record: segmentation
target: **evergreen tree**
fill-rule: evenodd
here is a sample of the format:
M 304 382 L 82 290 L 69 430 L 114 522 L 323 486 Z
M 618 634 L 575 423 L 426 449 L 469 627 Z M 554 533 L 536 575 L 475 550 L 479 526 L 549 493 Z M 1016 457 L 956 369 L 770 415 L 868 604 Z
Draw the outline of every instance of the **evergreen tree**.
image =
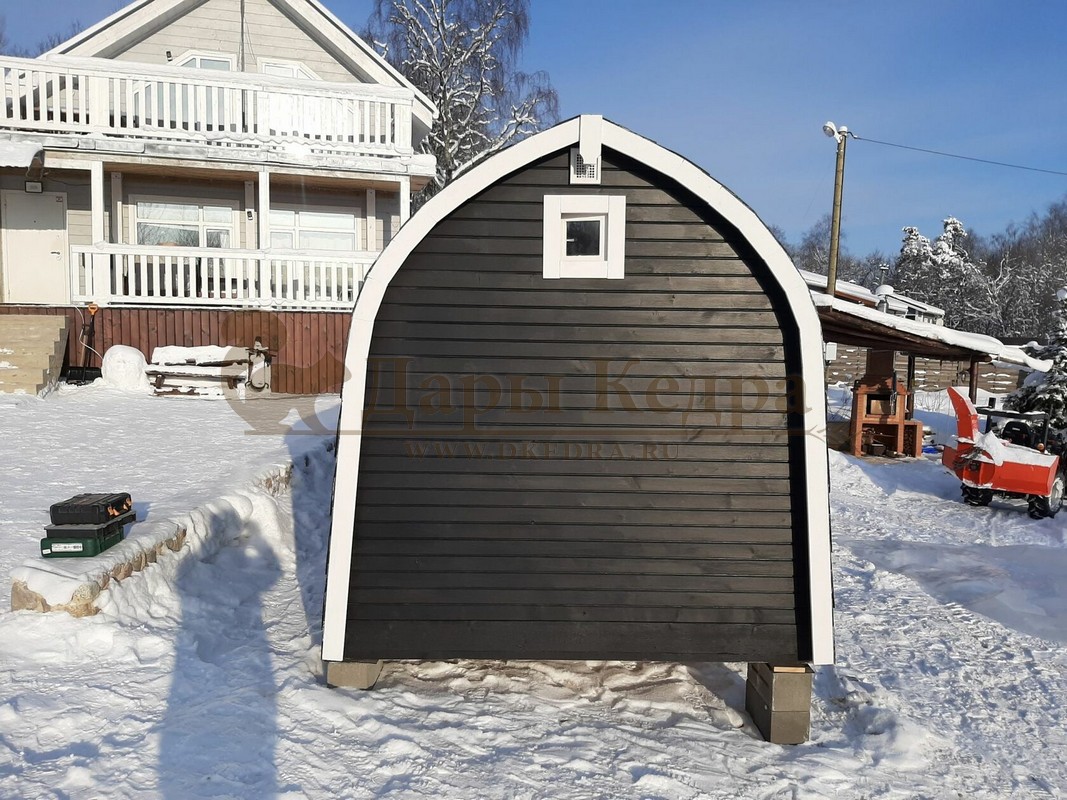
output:
M 1023 386 L 1007 398 L 1006 405 L 1010 408 L 1021 411 L 1041 411 L 1050 413 L 1050 424 L 1055 428 L 1067 428 L 1067 289 L 1060 289 L 1057 293 L 1057 305 L 1055 310 L 1056 330 L 1051 342 L 1037 353 L 1038 357 L 1052 360 L 1052 366 L 1046 374 L 1033 373 Z

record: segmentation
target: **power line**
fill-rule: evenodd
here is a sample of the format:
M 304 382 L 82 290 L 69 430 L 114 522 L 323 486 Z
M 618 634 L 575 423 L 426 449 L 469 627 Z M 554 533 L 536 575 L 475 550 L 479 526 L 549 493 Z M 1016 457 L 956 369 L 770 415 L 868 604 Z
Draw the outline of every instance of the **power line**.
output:
M 946 157 L 982 163 L 1015 169 L 1062 176 L 1067 177 L 1067 172 L 1033 167 L 973 157 L 955 154 L 934 150 L 881 141 L 858 136 L 849 131 L 851 137 L 858 140 L 876 144 Z

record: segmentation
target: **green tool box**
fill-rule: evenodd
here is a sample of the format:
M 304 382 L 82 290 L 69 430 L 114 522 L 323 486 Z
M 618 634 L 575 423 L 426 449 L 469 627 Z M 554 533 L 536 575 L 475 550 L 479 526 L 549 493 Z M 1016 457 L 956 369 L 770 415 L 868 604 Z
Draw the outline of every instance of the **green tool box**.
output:
M 94 536 L 70 536 L 64 537 L 51 535 L 40 540 L 41 553 L 44 558 L 89 557 L 97 555 L 118 543 L 124 539 L 124 532 L 121 526 L 108 536 L 102 538 Z
M 99 523 L 45 525 L 46 537 L 40 541 L 42 556 L 46 558 L 81 557 L 89 557 L 97 555 L 123 540 L 125 524 L 135 521 L 135 513 L 130 511 L 107 522 Z

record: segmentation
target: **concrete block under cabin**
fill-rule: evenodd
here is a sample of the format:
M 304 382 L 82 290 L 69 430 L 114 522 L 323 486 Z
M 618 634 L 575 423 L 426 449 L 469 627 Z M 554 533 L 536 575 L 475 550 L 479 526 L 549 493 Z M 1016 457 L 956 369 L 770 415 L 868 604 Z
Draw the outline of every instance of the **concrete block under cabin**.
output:
M 580 117 L 526 140 L 472 168 L 424 206 L 385 248 L 356 303 L 347 351 L 325 605 L 323 654 L 328 676 L 341 674 L 343 664 L 394 659 L 534 659 L 833 663 L 825 404 L 821 332 L 814 305 L 798 272 L 768 229 L 748 207 L 694 164 L 600 117 Z
M 746 685 L 746 708 L 760 732 L 767 741 L 778 744 L 799 744 L 808 740 L 810 729 L 810 712 L 812 689 L 812 670 L 806 665 L 772 665 L 764 663 L 749 663 Z

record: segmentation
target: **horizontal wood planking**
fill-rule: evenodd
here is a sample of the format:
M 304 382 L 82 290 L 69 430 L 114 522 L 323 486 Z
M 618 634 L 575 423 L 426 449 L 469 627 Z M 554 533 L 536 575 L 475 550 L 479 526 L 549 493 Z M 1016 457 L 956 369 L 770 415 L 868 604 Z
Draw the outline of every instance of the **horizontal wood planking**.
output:
M 522 364 L 521 359 L 549 356 L 553 358 L 604 360 L 618 361 L 624 363 L 631 360 L 696 362 L 703 360 L 722 362 L 782 361 L 784 356 L 782 347 L 745 341 L 728 344 L 712 344 L 640 343 L 628 342 L 623 346 L 615 342 L 546 340 L 527 342 L 521 342 L 505 338 L 460 339 L 442 340 L 430 337 L 413 336 L 402 339 L 384 340 L 375 350 L 375 357 L 418 355 L 423 362 L 435 357 L 493 359 L 509 359 L 516 364 Z M 550 341 L 556 345 L 549 353 L 545 345 Z
M 693 494 L 701 496 L 721 494 L 777 494 L 788 495 L 790 486 L 787 478 L 768 478 L 763 476 L 744 478 L 734 476 L 726 477 L 662 475 L 644 476 L 639 475 L 537 474 L 514 474 L 510 470 L 498 472 L 456 473 L 432 472 L 422 474 L 419 478 L 420 486 L 430 490 L 452 490 L 463 492 L 486 489 L 534 492 L 565 493 L 578 482 L 604 493 L 639 493 L 653 495 Z M 397 471 L 385 471 L 368 474 L 360 484 L 364 488 L 390 489 L 403 481 L 413 466 L 409 460 L 408 469 Z
M 512 621 L 434 621 L 385 622 L 376 624 L 353 621 L 349 628 L 353 633 L 346 645 L 346 658 L 359 659 L 515 658 L 516 651 L 536 659 L 579 659 L 608 657 L 631 660 L 647 660 L 650 652 L 665 660 L 688 661 L 701 660 L 790 662 L 796 660 L 797 645 L 795 625 L 780 625 L 653 623 L 529 622 L 519 625 Z
M 561 308 L 590 309 L 631 309 L 644 307 L 661 309 L 702 311 L 707 312 L 749 309 L 757 311 L 773 311 L 766 296 L 758 293 L 709 293 L 696 288 L 691 291 L 662 294 L 654 292 L 632 292 L 627 290 L 625 281 L 606 281 L 593 288 L 592 281 L 572 279 L 565 281 L 552 281 L 552 286 L 544 290 L 522 293 L 479 288 L 466 288 L 461 291 L 450 292 L 441 288 L 411 288 L 406 290 L 401 302 L 406 305 L 437 305 L 468 308 L 472 307 L 505 308 L 512 306 L 551 309 Z
M 406 486 L 400 489 L 367 489 L 360 504 L 366 509 L 402 507 L 411 512 L 418 508 L 486 510 L 509 509 L 516 517 L 542 509 L 591 511 L 606 509 L 613 513 L 624 513 L 632 509 L 645 513 L 656 511 L 667 513 L 690 512 L 691 518 L 697 512 L 739 510 L 789 511 L 789 495 L 740 495 L 736 493 L 704 494 L 606 491 L 599 486 L 598 481 L 573 479 L 571 492 L 541 491 L 525 487 L 519 490 L 495 489 L 487 482 L 485 490 L 460 492 L 420 487 L 416 495 Z
M 616 439 L 624 457 L 605 456 L 605 449 L 601 446 L 599 454 L 591 447 L 594 442 L 565 439 L 527 438 L 525 430 L 519 437 L 505 438 L 448 439 L 366 436 L 362 446 L 362 457 L 380 459 L 368 464 L 368 469 L 395 469 L 395 465 L 416 462 L 421 470 L 451 469 L 455 461 L 455 469 L 481 471 L 488 465 L 498 470 L 506 468 L 514 472 L 538 472 L 556 469 L 563 475 L 579 468 L 583 474 L 611 473 L 632 475 L 663 474 L 692 475 L 691 467 L 706 470 L 707 475 L 730 474 L 762 474 L 780 477 L 779 468 L 788 468 L 788 452 L 783 442 L 762 443 L 756 448 L 740 448 L 733 442 L 698 443 Z M 741 471 L 743 464 L 754 465 L 750 470 Z M 773 469 L 769 466 L 761 472 L 761 466 L 770 464 L 778 465 Z
M 498 559 L 500 563 L 517 564 L 524 559 L 565 558 L 579 571 L 584 571 L 583 560 L 596 558 L 604 553 L 603 539 L 583 540 L 576 536 L 570 540 L 542 540 L 535 538 L 500 540 L 494 538 L 478 539 L 446 540 L 435 537 L 416 542 L 412 539 L 395 540 L 391 537 L 360 539 L 356 552 L 361 562 L 364 557 L 394 557 L 399 562 L 410 558 L 411 547 L 418 546 L 419 559 L 445 556 L 471 560 L 465 567 L 464 572 L 482 559 Z M 752 560 L 789 562 L 792 557 L 791 545 L 775 544 L 681 542 L 637 542 L 616 541 L 611 544 L 614 559 L 638 559 L 643 564 L 629 566 L 645 574 L 656 571 L 647 565 L 653 565 L 669 556 L 672 564 L 684 558 L 686 564 L 708 561 Z M 672 570 L 669 574 L 686 574 Z
M 704 624 L 698 644 L 685 646 L 686 628 L 677 629 L 642 657 L 738 652 L 731 625 L 773 621 L 760 653 L 796 648 L 792 515 L 787 416 L 791 396 L 779 320 L 758 276 L 731 240 L 732 235 L 680 203 L 673 188 L 655 186 L 655 177 L 606 168 L 604 187 L 569 188 L 565 156 L 512 176 L 454 212 L 417 246 L 386 292 L 372 339 L 368 397 L 374 405 L 365 418 L 351 592 L 356 604 L 345 657 L 374 653 L 367 637 L 383 648 L 418 647 L 427 622 L 493 631 L 493 619 L 513 625 L 500 646 L 501 657 L 552 657 L 532 632 L 546 619 L 552 646 L 584 658 L 625 657 L 619 630 L 663 631 L 681 618 Z M 627 194 L 627 277 L 622 280 L 543 280 L 541 215 L 547 193 Z M 436 645 L 412 657 L 476 654 L 494 645 L 469 636 L 461 647 L 435 636 Z
M 791 397 L 797 383 L 791 378 L 760 378 L 743 364 L 728 372 L 726 367 L 716 365 L 714 374 L 695 372 L 666 374 L 666 369 L 655 362 L 646 365 L 617 357 L 577 364 L 570 358 L 551 363 L 554 369 L 537 371 L 512 368 L 503 373 L 471 372 L 459 375 L 430 370 L 435 364 L 420 364 L 414 356 L 372 356 L 370 363 L 370 387 L 374 394 L 367 394 L 378 403 L 386 401 L 385 392 L 402 406 L 404 400 L 428 401 L 431 395 L 439 402 L 442 390 L 458 391 L 473 383 L 482 394 L 488 386 L 496 386 L 508 397 L 536 391 L 553 400 L 556 394 L 568 396 L 568 408 L 594 407 L 599 398 L 639 397 L 653 394 L 659 397 L 694 397 L 694 409 L 716 409 L 720 407 L 737 407 L 751 411 L 782 411 L 777 404 Z M 526 362 L 518 366 L 533 366 Z
M 613 379 L 627 377 L 669 377 L 699 379 L 707 377 L 734 377 L 744 380 L 763 378 L 783 379 L 788 377 L 784 362 L 711 361 L 700 359 L 680 360 L 667 357 L 658 359 L 635 359 L 636 364 L 628 366 L 631 357 L 625 356 L 596 360 L 564 353 L 558 355 L 546 349 L 543 358 L 510 359 L 506 357 L 494 358 L 474 358 L 459 356 L 438 356 L 432 364 L 415 364 L 415 370 L 430 374 L 454 375 L 458 377 L 464 375 L 507 375 L 526 376 L 537 375 L 594 376 L 599 372 Z M 406 355 L 386 356 L 372 351 L 371 359 L 396 357 Z
M 433 521 L 440 525 L 470 523 L 526 524 L 531 526 L 630 525 L 643 527 L 685 525 L 731 528 L 735 527 L 790 526 L 792 518 L 787 511 L 752 508 L 730 509 L 704 509 L 697 513 L 691 509 L 674 509 L 670 510 L 639 508 L 615 509 L 602 507 L 562 506 L 529 506 L 520 508 L 467 506 L 448 504 L 365 505 L 360 503 L 357 508 L 357 525 L 364 523 L 362 531 L 371 536 L 376 522 L 403 522 L 421 524 Z
M 431 575 L 424 572 L 405 571 L 385 572 L 358 572 L 354 574 L 353 589 L 410 590 L 415 589 L 436 591 L 441 599 L 450 598 L 452 590 L 484 589 L 505 592 L 516 590 L 538 590 L 544 592 L 547 600 L 559 591 L 654 592 L 669 591 L 720 594 L 736 593 L 745 597 L 755 593 L 788 594 L 794 591 L 793 579 L 783 576 L 646 574 L 630 573 L 602 574 L 551 572 L 532 572 L 525 569 L 509 572 L 447 572 Z M 597 605 L 591 597 L 583 604 Z M 389 598 L 382 595 L 377 600 L 386 602 Z
M 637 605 L 612 606 L 608 605 L 585 606 L 505 603 L 498 602 L 491 604 L 435 604 L 415 605 L 392 603 L 366 603 L 355 605 L 351 619 L 355 621 L 461 621 L 566 622 L 729 624 L 771 624 L 792 625 L 795 621 L 795 612 L 789 609 L 739 608 L 734 607 L 696 608 L 677 605 L 663 606 Z
M 401 457 L 415 453 L 453 455 L 463 453 L 460 449 L 486 441 L 501 441 L 493 456 L 500 459 L 519 460 L 574 453 L 580 457 L 584 454 L 593 459 L 614 459 L 634 461 L 659 461 L 673 459 L 679 449 L 690 445 L 709 446 L 729 445 L 756 448 L 787 445 L 787 437 L 805 435 L 803 431 L 760 430 L 745 426 L 706 428 L 679 428 L 657 430 L 649 426 L 632 426 L 622 429 L 613 426 L 573 425 L 563 428 L 554 425 L 489 427 L 477 423 L 447 426 L 416 425 L 414 418 L 375 415 L 373 428 L 369 417 L 364 427 L 362 451 L 370 455 L 388 455 Z M 550 438 L 555 447 L 547 452 L 527 445 L 530 439 L 546 440 Z
M 734 607 L 739 599 L 744 601 L 744 608 L 759 609 L 795 609 L 792 591 L 778 592 L 763 591 L 745 595 L 734 592 L 697 592 L 686 590 L 673 590 L 617 591 L 602 589 L 558 590 L 546 593 L 539 589 L 509 589 L 505 599 L 509 604 L 530 604 L 545 601 L 550 605 L 557 605 L 593 607 L 598 604 L 615 607 L 658 607 L 726 608 Z M 454 589 L 449 596 L 455 604 L 492 606 L 502 601 L 499 589 L 472 589 Z M 440 601 L 437 589 L 397 589 L 391 598 L 396 604 L 431 605 Z M 375 603 L 375 593 L 370 590 L 358 589 L 352 593 L 353 604 Z
M 704 327 L 680 326 L 666 328 L 661 325 L 647 323 L 623 327 L 607 325 L 577 325 L 546 321 L 539 324 L 509 325 L 506 339 L 501 339 L 498 325 L 479 318 L 475 320 L 418 321 L 379 321 L 375 327 L 375 335 L 383 337 L 403 337 L 409 341 L 423 339 L 431 341 L 446 339 L 463 342 L 480 341 L 502 341 L 518 343 L 553 341 L 578 344 L 601 343 L 608 334 L 614 342 L 661 343 L 683 345 L 691 342 L 695 336 L 703 336 L 708 346 L 744 341 L 745 345 L 782 344 L 782 334 L 779 328 L 744 328 L 721 326 L 710 332 Z
M 713 308 L 690 309 L 662 308 L 655 309 L 643 308 L 553 308 L 551 317 L 540 307 L 479 308 L 476 316 L 463 317 L 468 311 L 466 306 L 416 305 L 397 302 L 382 307 L 377 324 L 381 325 L 387 322 L 405 322 L 473 324 L 544 325 L 575 325 L 620 326 L 625 330 L 635 326 L 656 327 L 674 326 L 681 327 L 766 329 L 779 330 L 776 318 L 772 312 L 751 310 L 742 311 Z M 708 331 L 706 335 L 714 336 L 716 331 Z
M 624 543 L 628 542 L 647 543 L 745 544 L 767 544 L 790 545 L 793 539 L 788 526 L 770 527 L 763 519 L 755 518 L 755 527 L 744 527 L 736 524 L 719 527 L 703 524 L 675 525 L 611 525 L 598 523 L 559 525 L 535 525 L 516 523 L 479 523 L 467 521 L 459 523 L 437 522 L 376 522 L 373 536 L 394 540 L 438 538 L 449 541 L 497 539 L 501 541 L 572 541 Z

